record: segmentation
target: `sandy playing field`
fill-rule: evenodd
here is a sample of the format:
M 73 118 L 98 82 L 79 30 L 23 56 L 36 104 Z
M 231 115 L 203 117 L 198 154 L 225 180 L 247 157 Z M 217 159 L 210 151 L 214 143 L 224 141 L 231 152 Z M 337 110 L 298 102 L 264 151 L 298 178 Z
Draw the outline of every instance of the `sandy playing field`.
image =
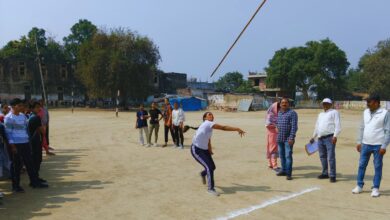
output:
M 333 184 L 326 180 L 317 180 L 321 170 L 318 155 L 307 156 L 303 147 L 311 135 L 317 114 L 321 110 L 298 110 L 299 118 L 299 129 L 294 150 L 293 181 L 288 181 L 283 177 L 277 177 L 274 172 L 268 169 L 265 157 L 265 141 L 264 112 L 234 113 L 214 112 L 216 123 L 238 126 L 247 131 L 246 136 L 242 139 L 234 132 L 215 131 L 212 141 L 214 149 L 214 159 L 217 167 L 215 175 L 216 188 L 221 193 L 221 197 L 214 197 L 206 193 L 206 187 L 202 185 L 198 174 L 202 167 L 191 157 L 189 148 L 194 131 L 185 134 L 185 149 L 181 150 L 170 147 L 143 147 L 138 144 L 138 132 L 135 128 L 135 113 L 121 113 L 118 119 L 113 112 L 101 111 L 76 111 L 73 115 L 67 111 L 51 111 L 51 144 L 56 150 L 57 156 L 45 157 L 42 167 L 41 176 L 49 181 L 50 189 L 32 189 L 28 187 L 27 175 L 23 175 L 23 186 L 26 190 L 25 194 L 10 194 L 10 182 L 0 182 L 0 190 L 5 191 L 6 195 L 0 206 L 0 219 L 66 219 L 71 220 L 82 219 L 215 219 L 237 214 L 239 219 L 390 219 L 390 168 L 387 163 L 389 155 L 385 157 L 381 191 L 383 196 L 374 199 L 370 197 L 370 189 L 373 176 L 372 160 L 367 169 L 365 192 L 359 195 L 352 195 L 351 191 L 355 184 L 359 154 L 355 151 L 357 129 L 361 116 L 361 111 L 342 111 L 342 132 L 336 149 L 338 182 Z M 187 125 L 200 125 L 202 112 L 187 113 Z M 163 144 L 163 129 L 159 131 L 159 145 Z M 247 209 L 251 207 L 256 210 L 247 214 Z

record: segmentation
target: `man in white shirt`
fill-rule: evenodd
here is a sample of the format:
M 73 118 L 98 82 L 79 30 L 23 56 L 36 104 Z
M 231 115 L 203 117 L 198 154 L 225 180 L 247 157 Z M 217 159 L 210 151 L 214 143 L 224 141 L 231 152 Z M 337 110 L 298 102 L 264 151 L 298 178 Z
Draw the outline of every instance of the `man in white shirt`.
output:
M 336 182 L 336 166 L 335 149 L 337 141 L 337 136 L 340 134 L 341 130 L 340 116 L 337 110 L 331 108 L 332 106 L 332 100 L 326 97 L 322 102 L 322 104 L 324 111 L 319 114 L 317 120 L 313 134 L 313 136 L 310 142 L 313 143 L 314 139 L 318 137 L 318 144 L 319 154 L 322 166 L 322 174 L 317 177 L 320 179 L 329 179 L 332 183 Z M 329 174 L 328 171 L 328 163 L 329 165 Z
M 390 144 L 390 113 L 385 109 L 380 107 L 380 97 L 377 95 L 371 95 L 367 100 L 367 105 L 368 109 L 365 110 L 363 114 L 363 120 L 360 127 L 360 131 L 357 142 L 357 151 L 360 152 L 360 156 L 357 180 L 357 186 L 352 191 L 353 194 L 360 194 L 364 185 L 364 179 L 365 173 L 371 154 L 374 156 L 374 166 L 375 172 L 371 196 L 376 197 L 380 196 L 379 188 L 382 176 L 383 160 L 383 156 L 385 155 L 387 146 Z
M 176 144 L 175 146 L 179 148 L 184 149 L 184 145 L 183 147 L 184 141 L 183 130 L 185 118 L 184 111 L 180 108 L 179 107 L 179 103 L 177 102 L 174 103 L 174 108 L 172 112 L 172 124 L 174 132 L 174 138 L 176 142 Z

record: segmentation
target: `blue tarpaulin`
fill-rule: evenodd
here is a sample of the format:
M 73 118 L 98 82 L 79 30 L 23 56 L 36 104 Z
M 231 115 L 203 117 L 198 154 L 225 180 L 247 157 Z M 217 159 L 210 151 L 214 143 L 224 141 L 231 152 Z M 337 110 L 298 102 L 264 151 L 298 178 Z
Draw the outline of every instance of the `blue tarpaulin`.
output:
M 172 98 L 169 100 L 171 105 L 173 106 L 175 102 L 179 102 L 179 106 L 181 106 L 184 111 L 198 111 L 203 110 L 207 108 L 207 101 L 199 98 L 193 97 L 180 97 L 176 98 Z

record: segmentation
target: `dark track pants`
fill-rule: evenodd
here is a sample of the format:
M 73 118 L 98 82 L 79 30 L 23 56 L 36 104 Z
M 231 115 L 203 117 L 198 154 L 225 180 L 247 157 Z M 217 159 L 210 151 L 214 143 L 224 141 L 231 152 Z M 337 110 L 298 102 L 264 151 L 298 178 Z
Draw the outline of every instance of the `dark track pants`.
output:
M 17 153 L 15 154 L 11 154 L 11 159 L 12 161 L 11 166 L 11 170 L 12 184 L 13 188 L 20 186 L 20 175 L 23 164 L 23 162 L 25 166 L 30 180 L 30 183 L 34 184 L 38 182 L 38 178 L 36 174 L 36 172 L 33 165 L 32 157 L 31 148 L 29 143 L 26 143 L 22 144 L 15 144 L 17 149 Z
M 174 132 L 172 126 L 168 126 L 164 125 L 164 131 L 165 143 L 168 143 L 168 134 L 170 131 L 172 139 L 174 143 L 176 143 L 175 141 Z
M 182 127 L 181 129 L 180 126 L 173 126 L 174 130 L 174 138 L 176 142 L 176 145 L 178 146 L 181 145 L 179 144 L 184 145 L 184 139 Z
M 34 169 L 36 173 L 36 176 L 39 177 L 40 165 L 41 167 L 42 159 L 42 142 L 38 141 L 32 141 L 31 147 L 32 153 L 32 162 Z
M 203 166 L 206 169 L 201 172 L 202 177 L 207 175 L 208 185 L 208 189 L 213 190 L 214 190 L 214 171 L 216 168 L 212 157 L 208 150 L 204 150 L 192 145 L 191 148 L 191 153 L 195 160 Z

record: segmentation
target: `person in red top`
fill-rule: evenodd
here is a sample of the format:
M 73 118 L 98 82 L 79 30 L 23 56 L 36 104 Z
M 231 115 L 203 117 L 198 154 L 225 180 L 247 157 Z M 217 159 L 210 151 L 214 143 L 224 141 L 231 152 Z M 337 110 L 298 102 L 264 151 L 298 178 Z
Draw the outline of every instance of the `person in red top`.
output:
M 173 143 L 175 143 L 175 139 L 172 124 L 172 106 L 171 106 L 168 98 L 167 97 L 164 101 L 165 103 L 164 112 L 163 110 L 164 126 L 164 131 L 165 143 L 162 147 L 166 147 L 168 142 L 168 133 L 170 132 L 172 137 Z
M 10 109 L 8 105 L 7 104 L 3 104 L 1 107 L 0 119 L 0 123 L 4 123 L 4 117 L 9 113 Z

